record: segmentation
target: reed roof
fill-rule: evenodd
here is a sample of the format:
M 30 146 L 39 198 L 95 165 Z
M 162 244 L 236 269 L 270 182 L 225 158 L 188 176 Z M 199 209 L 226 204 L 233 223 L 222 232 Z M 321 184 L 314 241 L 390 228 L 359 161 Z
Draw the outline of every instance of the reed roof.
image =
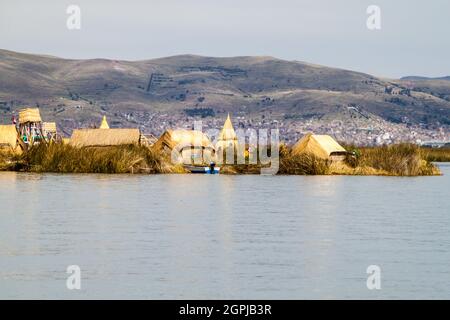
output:
M 39 110 L 38 108 L 26 108 L 19 111 L 19 123 L 22 124 L 29 122 L 42 122 L 42 121 Z
M 327 159 L 333 154 L 342 154 L 347 152 L 335 139 L 328 135 L 317 135 L 309 133 L 303 137 L 293 146 L 292 150 L 293 154 L 307 153 L 311 153 L 320 158 Z
M 116 145 L 139 144 L 140 140 L 140 133 L 139 129 L 126 129 L 118 128 L 116 129 L 75 129 L 72 134 L 69 144 L 78 147 L 93 147 L 112 146 Z
M 214 150 L 214 147 L 211 142 L 207 135 L 200 131 L 196 130 L 191 130 L 180 129 L 176 130 L 168 130 L 164 132 L 161 136 L 154 144 L 154 148 L 160 149 L 164 149 L 165 146 L 171 150 L 177 147 L 181 150 L 186 147 L 196 147 L 209 148 Z
M 223 141 L 232 140 L 237 140 L 237 136 L 232 124 L 229 113 L 221 131 L 218 137 L 218 141 L 220 141 L 225 140 Z
M 106 116 L 103 116 L 103 118 L 101 124 L 99 128 L 102 129 L 110 129 L 109 125 L 106 119 Z

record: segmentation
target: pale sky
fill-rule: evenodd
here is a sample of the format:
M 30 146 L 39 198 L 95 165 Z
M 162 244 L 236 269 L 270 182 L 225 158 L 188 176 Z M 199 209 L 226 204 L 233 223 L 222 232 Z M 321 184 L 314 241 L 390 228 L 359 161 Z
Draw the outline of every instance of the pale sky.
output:
M 375 75 L 395 78 L 408 75 L 441 76 L 450 75 L 450 0 L 340 0 L 224 0 L 114 0 L 52 0 L 0 0 L 0 48 L 21 52 L 47 54 L 68 58 L 104 58 L 138 60 L 181 54 L 195 54 L 207 56 L 229 56 L 266 55 L 288 60 L 297 60 L 365 72 Z M 366 28 L 367 7 L 374 4 L 381 8 L 381 30 L 371 31 Z M 81 30 L 68 30 L 66 26 L 67 15 L 66 10 L 73 3 L 81 8 Z

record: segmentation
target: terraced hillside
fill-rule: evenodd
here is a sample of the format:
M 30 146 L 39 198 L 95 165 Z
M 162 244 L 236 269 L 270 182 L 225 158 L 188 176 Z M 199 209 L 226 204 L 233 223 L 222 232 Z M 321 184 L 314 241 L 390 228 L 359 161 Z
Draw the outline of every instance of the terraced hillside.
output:
M 39 106 L 44 116 L 56 122 L 68 135 L 74 127 L 93 125 L 104 113 L 109 117 L 113 126 L 140 126 L 149 132 L 160 133 L 163 127 L 182 125 L 192 118 L 203 118 L 213 124 L 216 117 L 222 119 L 225 113 L 230 112 L 241 120 L 243 128 L 250 125 L 261 126 L 269 120 L 286 125 L 293 125 L 310 120 L 327 122 L 332 120 L 349 121 L 356 119 L 361 122 L 359 126 L 372 125 L 370 121 L 415 126 L 430 130 L 445 129 L 450 125 L 450 82 L 444 78 L 440 79 L 407 78 L 399 80 L 380 79 L 367 74 L 295 61 L 286 61 L 270 57 L 248 57 L 216 58 L 187 55 L 141 61 L 121 61 L 101 59 L 85 60 L 71 60 L 48 56 L 32 55 L 0 50 L 0 121 L 9 121 L 12 112 L 25 105 Z

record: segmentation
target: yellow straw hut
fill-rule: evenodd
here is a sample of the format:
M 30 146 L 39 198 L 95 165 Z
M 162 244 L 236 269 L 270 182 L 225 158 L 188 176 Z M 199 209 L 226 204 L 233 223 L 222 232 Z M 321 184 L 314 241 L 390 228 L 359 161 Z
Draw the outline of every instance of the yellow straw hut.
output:
M 12 124 L 13 125 L 0 125 L 0 152 L 10 152 L 18 154 L 22 153 L 24 149 L 24 146 L 22 141 L 17 130 L 16 126 Z
M 293 146 L 292 151 L 293 155 L 298 154 L 307 153 L 312 154 L 318 157 L 323 159 L 337 161 L 344 160 L 347 152 L 335 139 L 328 135 L 317 135 L 308 133 Z
M 99 128 L 102 129 L 110 129 L 109 125 L 106 119 L 106 116 L 103 116 L 103 118 L 101 124 Z
M 102 147 L 122 145 L 135 144 L 137 145 L 140 144 L 140 133 L 139 129 L 121 129 L 75 129 L 72 134 L 69 144 L 73 146 L 81 148 L 84 147 Z
M 56 123 L 54 122 L 43 122 L 42 125 L 42 131 L 47 141 L 56 141 L 57 136 L 57 132 Z
M 221 131 L 217 139 L 216 148 L 217 152 L 225 152 L 231 148 L 233 148 L 235 153 L 236 153 L 238 144 L 238 139 L 235 131 L 232 124 L 231 119 L 229 113 Z
M 189 164 L 208 164 L 213 158 L 215 153 L 215 149 L 209 138 L 202 132 L 197 130 L 189 130 L 181 129 L 177 130 L 166 130 L 157 141 L 153 144 L 152 149 L 159 151 L 171 152 L 175 150 L 176 159 L 171 159 L 178 163 Z

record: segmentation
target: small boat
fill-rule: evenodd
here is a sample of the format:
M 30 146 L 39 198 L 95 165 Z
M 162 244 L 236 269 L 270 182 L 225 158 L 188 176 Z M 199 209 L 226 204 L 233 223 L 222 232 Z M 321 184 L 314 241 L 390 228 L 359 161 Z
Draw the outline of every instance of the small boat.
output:
M 218 174 L 220 171 L 220 167 L 215 167 L 215 164 L 211 164 L 210 166 L 201 166 L 185 165 L 184 167 L 192 173 L 211 174 Z

